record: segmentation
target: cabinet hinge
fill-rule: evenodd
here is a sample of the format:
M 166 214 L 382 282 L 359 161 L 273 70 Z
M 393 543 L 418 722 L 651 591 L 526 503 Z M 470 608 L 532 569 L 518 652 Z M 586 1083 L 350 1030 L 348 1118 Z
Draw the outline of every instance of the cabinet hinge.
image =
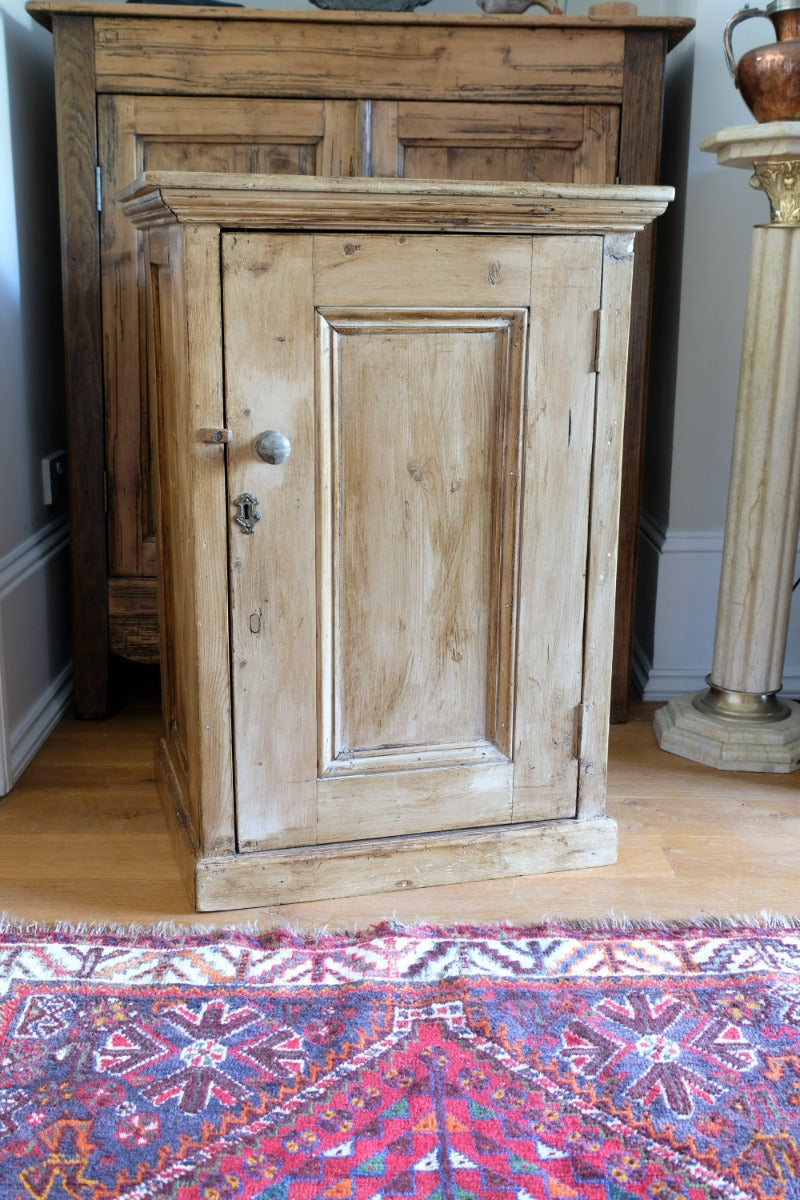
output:
M 575 706 L 573 714 L 573 752 L 572 757 L 577 760 L 580 760 L 582 753 L 582 737 L 584 713 L 584 701 Z
M 96 208 L 98 212 L 102 212 L 103 205 L 102 200 L 102 175 L 100 165 L 97 165 L 95 171 Z
M 603 318 L 604 314 L 602 309 L 597 309 L 594 314 L 595 321 L 594 330 L 594 343 L 590 371 L 597 373 L 600 369 L 603 328 L 604 323 Z

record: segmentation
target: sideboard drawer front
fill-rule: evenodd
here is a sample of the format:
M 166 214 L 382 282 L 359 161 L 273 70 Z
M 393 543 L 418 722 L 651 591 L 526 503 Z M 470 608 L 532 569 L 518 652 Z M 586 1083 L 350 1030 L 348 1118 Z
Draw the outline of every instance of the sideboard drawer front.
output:
M 224 22 L 201 19 L 174 19 L 155 30 L 153 20 L 131 16 L 124 21 L 99 16 L 94 23 L 98 91 L 235 96 L 311 96 L 387 98 L 409 93 L 420 99 L 546 100 L 564 102 L 579 92 L 583 101 L 619 103 L 622 97 L 625 33 L 622 28 L 594 28 L 589 40 L 578 29 L 548 28 L 546 24 L 497 24 L 479 19 L 448 26 L 416 14 L 412 22 L 365 18 L 343 21 L 311 19 L 273 21 L 267 26 L 257 21 Z

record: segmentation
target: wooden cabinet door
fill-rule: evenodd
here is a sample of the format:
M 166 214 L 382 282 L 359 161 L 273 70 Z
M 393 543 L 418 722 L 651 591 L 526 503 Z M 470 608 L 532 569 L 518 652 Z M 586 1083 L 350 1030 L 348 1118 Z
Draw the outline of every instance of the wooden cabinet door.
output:
M 594 330 L 601 285 L 602 239 L 595 237 L 224 234 L 223 299 L 227 423 L 234 433 L 228 456 L 230 626 L 239 850 L 333 842 L 575 816 L 579 784 L 576 718 L 582 701 L 584 600 L 595 397 Z M 269 429 L 288 437 L 292 451 L 283 462 L 268 464 L 255 453 L 256 438 Z M 252 533 L 236 522 L 236 515 L 251 519 Z
M 587 183 L 613 183 L 617 174 L 619 143 L 619 109 L 612 105 L 561 105 L 496 103 L 381 101 L 372 106 L 372 173 L 377 176 L 493 181 L 529 181 Z
M 355 101 L 271 100 L 168 96 L 106 95 L 98 99 L 98 129 L 103 199 L 101 222 L 101 253 L 105 388 L 109 574 L 114 577 L 155 575 L 155 555 L 146 388 L 144 384 L 143 289 L 137 287 L 144 267 L 138 233 L 122 213 L 117 198 L 120 191 L 145 169 L 213 171 L 262 174 L 339 175 L 361 174 L 360 135 L 357 128 L 359 107 Z

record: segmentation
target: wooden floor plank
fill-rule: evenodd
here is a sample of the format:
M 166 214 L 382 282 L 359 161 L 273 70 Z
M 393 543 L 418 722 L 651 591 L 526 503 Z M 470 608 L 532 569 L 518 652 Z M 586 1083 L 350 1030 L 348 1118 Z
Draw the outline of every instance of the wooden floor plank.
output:
M 715 771 L 660 751 L 651 730 L 655 706 L 634 702 L 630 723 L 611 727 L 608 808 L 619 824 L 619 860 L 612 867 L 318 902 L 199 915 L 192 911 L 173 857 L 153 779 L 153 749 L 159 726 L 157 687 L 149 668 L 132 668 L 121 678 L 115 714 L 104 722 L 81 722 L 69 716 L 59 725 L 10 795 L 0 802 L 0 912 L 23 920 L 150 924 L 160 922 L 216 928 L 251 922 L 264 928 L 287 925 L 298 929 L 359 929 L 390 918 L 402 922 L 506 922 L 534 924 L 544 920 L 666 920 L 772 914 L 800 916 L 800 775 L 768 775 Z

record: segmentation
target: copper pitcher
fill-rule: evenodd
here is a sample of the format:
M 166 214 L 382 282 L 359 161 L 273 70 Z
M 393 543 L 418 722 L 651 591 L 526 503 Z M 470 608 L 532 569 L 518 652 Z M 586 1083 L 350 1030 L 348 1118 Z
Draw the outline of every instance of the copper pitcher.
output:
M 800 120 L 800 0 L 770 0 L 765 9 L 745 7 L 730 18 L 725 27 L 723 38 L 726 61 L 731 74 L 745 102 L 758 122 Z M 752 17 L 764 17 L 771 21 L 778 38 L 777 42 L 755 48 L 743 54 L 737 65 L 732 48 L 732 33 L 737 24 Z

